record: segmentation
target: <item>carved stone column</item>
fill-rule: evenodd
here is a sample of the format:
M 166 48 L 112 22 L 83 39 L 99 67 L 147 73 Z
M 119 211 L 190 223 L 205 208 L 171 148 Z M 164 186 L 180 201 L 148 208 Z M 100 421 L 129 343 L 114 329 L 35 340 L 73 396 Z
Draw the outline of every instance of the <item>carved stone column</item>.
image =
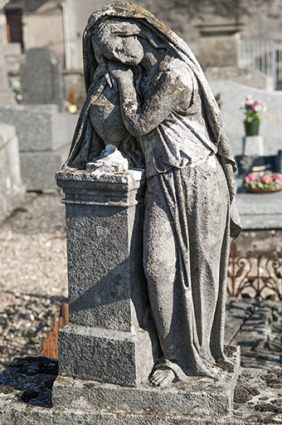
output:
M 146 284 L 142 266 L 142 226 L 144 187 L 145 182 L 141 171 L 131 171 L 121 175 L 109 175 L 93 180 L 90 174 L 82 171 L 73 174 L 62 172 L 57 173 L 57 185 L 64 189 L 65 197 L 63 201 L 66 205 L 69 297 L 69 324 L 59 332 L 59 374 L 69 376 L 128 386 L 136 386 L 149 375 L 154 363 L 150 333 L 145 328 L 151 331 Z

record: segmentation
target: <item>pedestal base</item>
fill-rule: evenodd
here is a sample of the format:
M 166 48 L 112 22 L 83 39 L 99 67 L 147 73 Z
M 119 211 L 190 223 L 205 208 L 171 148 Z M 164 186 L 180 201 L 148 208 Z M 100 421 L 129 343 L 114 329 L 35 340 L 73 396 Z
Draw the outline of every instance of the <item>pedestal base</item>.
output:
M 152 350 L 152 342 L 150 338 L 149 332 L 141 329 L 134 333 L 128 332 L 115 331 L 106 329 L 87 327 L 72 324 L 68 324 L 59 332 L 59 342 L 60 364 L 59 371 L 60 375 L 74 376 L 78 376 L 83 379 L 89 379 L 97 381 L 102 381 L 110 383 L 136 387 L 140 382 L 140 377 L 148 376 L 155 361 L 153 357 L 154 347 Z
M 259 136 L 247 136 L 243 138 L 243 155 L 248 156 L 264 156 L 264 144 L 263 137 Z
M 199 423 L 203 424 L 212 417 L 217 418 L 216 422 L 207 422 L 210 424 L 214 423 L 228 423 L 227 418 L 232 412 L 234 388 L 239 374 L 240 354 L 238 347 L 232 359 L 234 366 L 234 372 L 223 372 L 219 381 L 204 377 L 191 377 L 187 383 L 177 382 L 167 389 L 155 388 L 146 381 L 141 384 L 136 388 L 122 387 L 117 385 L 107 384 L 59 376 L 56 380 L 53 387 L 53 402 L 54 408 L 68 409 L 71 405 L 71 410 L 81 410 L 95 412 L 100 418 L 100 424 L 108 423 L 108 415 L 124 415 L 124 423 L 145 424 L 169 423 L 168 418 L 178 416 L 178 424 Z M 128 422 L 127 418 L 133 414 L 137 421 Z M 151 419 L 146 422 L 149 414 Z M 223 422 L 218 420 L 225 418 Z

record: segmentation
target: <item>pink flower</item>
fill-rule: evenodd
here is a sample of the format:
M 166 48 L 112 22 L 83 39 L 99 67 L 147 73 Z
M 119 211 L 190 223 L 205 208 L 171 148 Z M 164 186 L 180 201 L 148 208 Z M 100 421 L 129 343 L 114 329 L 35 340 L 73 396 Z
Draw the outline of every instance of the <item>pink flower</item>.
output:
M 282 174 L 277 174 L 273 176 L 273 181 L 276 181 L 278 183 L 282 183 Z
M 261 103 L 260 105 L 260 101 L 255 101 L 253 107 L 255 112 L 259 112 L 263 110 L 261 109 L 263 109 Z
M 270 176 L 267 174 L 266 174 L 262 176 L 261 181 L 263 183 L 268 184 L 272 182 L 273 181 L 271 176 Z
M 245 177 L 245 181 L 249 184 L 252 184 L 253 182 L 258 180 L 258 176 L 254 174 L 250 173 L 249 175 Z
M 251 97 L 253 96 L 248 95 L 246 98 L 245 104 L 244 106 L 247 116 L 252 117 L 250 116 L 256 115 L 256 118 L 259 113 L 264 112 L 267 110 L 266 105 L 262 100 L 255 100 Z

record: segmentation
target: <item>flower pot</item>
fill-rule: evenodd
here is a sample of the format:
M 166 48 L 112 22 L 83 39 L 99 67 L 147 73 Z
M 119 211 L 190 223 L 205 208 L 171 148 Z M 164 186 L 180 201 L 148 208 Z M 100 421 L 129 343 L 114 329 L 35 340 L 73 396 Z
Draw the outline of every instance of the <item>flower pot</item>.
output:
M 275 188 L 252 188 L 244 186 L 244 188 L 247 192 L 252 193 L 262 194 L 267 193 L 273 193 L 277 192 L 282 191 L 282 186 L 278 186 Z
M 246 136 L 258 136 L 259 132 L 259 129 L 260 121 L 255 121 L 247 122 L 249 121 L 244 121 L 245 131 Z

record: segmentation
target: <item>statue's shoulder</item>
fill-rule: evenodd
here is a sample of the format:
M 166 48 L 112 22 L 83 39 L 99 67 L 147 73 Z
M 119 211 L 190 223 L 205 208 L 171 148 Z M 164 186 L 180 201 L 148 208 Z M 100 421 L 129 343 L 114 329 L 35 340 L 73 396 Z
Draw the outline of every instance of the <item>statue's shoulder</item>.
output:
M 194 79 L 193 74 L 190 69 L 188 64 L 183 60 L 179 58 L 175 57 L 177 58 L 172 58 L 167 64 L 167 68 L 166 72 L 167 72 L 171 81 L 178 84 L 180 89 L 181 88 L 185 88 L 191 90 L 192 90 L 194 86 Z

